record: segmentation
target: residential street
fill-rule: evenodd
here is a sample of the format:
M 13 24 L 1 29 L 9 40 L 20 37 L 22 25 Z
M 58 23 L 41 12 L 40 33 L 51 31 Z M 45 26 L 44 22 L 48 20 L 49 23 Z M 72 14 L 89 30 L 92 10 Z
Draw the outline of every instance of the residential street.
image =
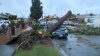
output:
M 62 56 L 100 56 L 100 45 L 99 40 L 100 42 L 100 36 L 91 36 L 77 35 L 69 34 L 68 39 L 69 40 L 67 40 L 53 39 L 52 41 L 56 47 L 57 47 L 60 52 L 61 52 Z M 84 37 L 84 38 L 83 39 L 83 37 Z
M 100 5 L 99 7 L 100 3 L 99 0 L 92 0 L 94 1 L 88 0 L 49 0 L 0 0 L 0 56 L 100 56 Z

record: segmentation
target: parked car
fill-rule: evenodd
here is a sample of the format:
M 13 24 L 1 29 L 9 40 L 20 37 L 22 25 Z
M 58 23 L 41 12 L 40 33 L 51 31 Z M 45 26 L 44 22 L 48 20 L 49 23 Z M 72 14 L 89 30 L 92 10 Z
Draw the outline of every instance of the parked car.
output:
M 67 39 L 68 34 L 68 30 L 67 30 L 66 26 L 61 26 L 61 27 L 52 33 L 52 38 L 65 39 Z

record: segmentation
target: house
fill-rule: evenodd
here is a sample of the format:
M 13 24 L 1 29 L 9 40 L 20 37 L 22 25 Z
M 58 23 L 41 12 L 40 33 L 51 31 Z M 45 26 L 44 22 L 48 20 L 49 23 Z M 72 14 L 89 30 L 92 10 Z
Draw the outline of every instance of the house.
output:
M 57 18 L 48 18 L 50 19 L 46 22 L 49 24 L 54 24 L 58 21 Z
M 10 21 L 9 22 L 8 17 L 1 15 L 0 16 L 0 29 L 3 24 L 7 26 L 9 25 Z
M 69 21 L 64 21 L 63 24 L 65 25 L 69 25 L 73 26 L 77 25 L 77 22 Z
M 86 14 L 82 15 L 78 15 L 76 16 L 77 20 L 80 20 L 84 22 L 88 22 L 93 19 L 96 15 Z
M 55 24 L 59 19 L 53 16 L 49 16 L 48 18 L 39 20 L 39 23 L 42 25 L 51 24 Z
M 95 15 L 86 14 L 82 15 L 78 15 L 75 17 L 79 20 L 83 20 L 86 24 L 87 26 L 94 27 L 100 27 L 100 22 L 99 24 L 100 20 L 100 15 Z
M 1 15 L 0 16 L 0 20 L 8 20 L 8 17 Z
M 95 16 L 94 18 L 90 18 L 90 22 L 87 23 L 87 26 L 94 27 L 100 27 L 100 15 Z

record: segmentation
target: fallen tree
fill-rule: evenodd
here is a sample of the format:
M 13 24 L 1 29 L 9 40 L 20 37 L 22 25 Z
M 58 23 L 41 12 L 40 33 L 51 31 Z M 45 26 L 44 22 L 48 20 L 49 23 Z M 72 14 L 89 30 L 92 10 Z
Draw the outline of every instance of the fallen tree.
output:
M 64 21 L 68 19 L 70 16 L 71 18 L 72 12 L 70 11 L 69 10 L 67 14 L 64 15 L 66 16 L 64 16 L 55 24 L 51 27 L 52 28 L 47 29 L 47 32 L 51 33 L 56 30 L 62 25 Z
M 72 12 L 71 11 L 68 11 L 68 13 L 63 17 L 54 25 L 51 28 L 47 29 L 47 32 L 41 30 L 41 27 L 38 24 L 33 25 L 33 29 L 35 30 L 32 32 L 30 34 L 28 33 L 27 34 L 29 34 L 27 37 L 26 34 L 22 35 L 20 41 L 17 42 L 22 42 L 18 47 L 17 49 L 19 49 L 21 45 L 22 46 L 21 48 L 24 48 L 26 49 L 31 47 L 31 45 L 37 45 L 37 44 L 42 44 L 43 45 L 43 44 L 46 45 L 51 42 L 48 42 L 50 39 L 48 38 L 49 36 L 48 35 L 49 35 L 49 33 L 51 33 L 56 30 L 62 25 L 65 20 L 67 20 L 72 15 Z M 25 36 L 23 37 L 23 36 Z M 46 40 L 48 40 L 46 41 Z M 47 43 L 47 44 L 46 44 Z M 50 45 L 50 44 L 49 45 Z

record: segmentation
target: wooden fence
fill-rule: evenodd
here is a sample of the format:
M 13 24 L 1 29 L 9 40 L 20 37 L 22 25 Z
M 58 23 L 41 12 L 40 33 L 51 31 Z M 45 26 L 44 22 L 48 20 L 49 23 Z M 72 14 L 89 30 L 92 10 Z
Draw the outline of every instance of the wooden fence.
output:
M 18 28 L 14 27 L 14 30 L 15 34 L 13 36 L 11 29 L 11 27 L 8 27 L 7 32 L 6 30 L 5 34 L 0 34 L 0 44 L 4 44 L 14 38 L 16 37 L 12 37 L 19 34 L 25 29 L 23 29 L 20 27 Z

